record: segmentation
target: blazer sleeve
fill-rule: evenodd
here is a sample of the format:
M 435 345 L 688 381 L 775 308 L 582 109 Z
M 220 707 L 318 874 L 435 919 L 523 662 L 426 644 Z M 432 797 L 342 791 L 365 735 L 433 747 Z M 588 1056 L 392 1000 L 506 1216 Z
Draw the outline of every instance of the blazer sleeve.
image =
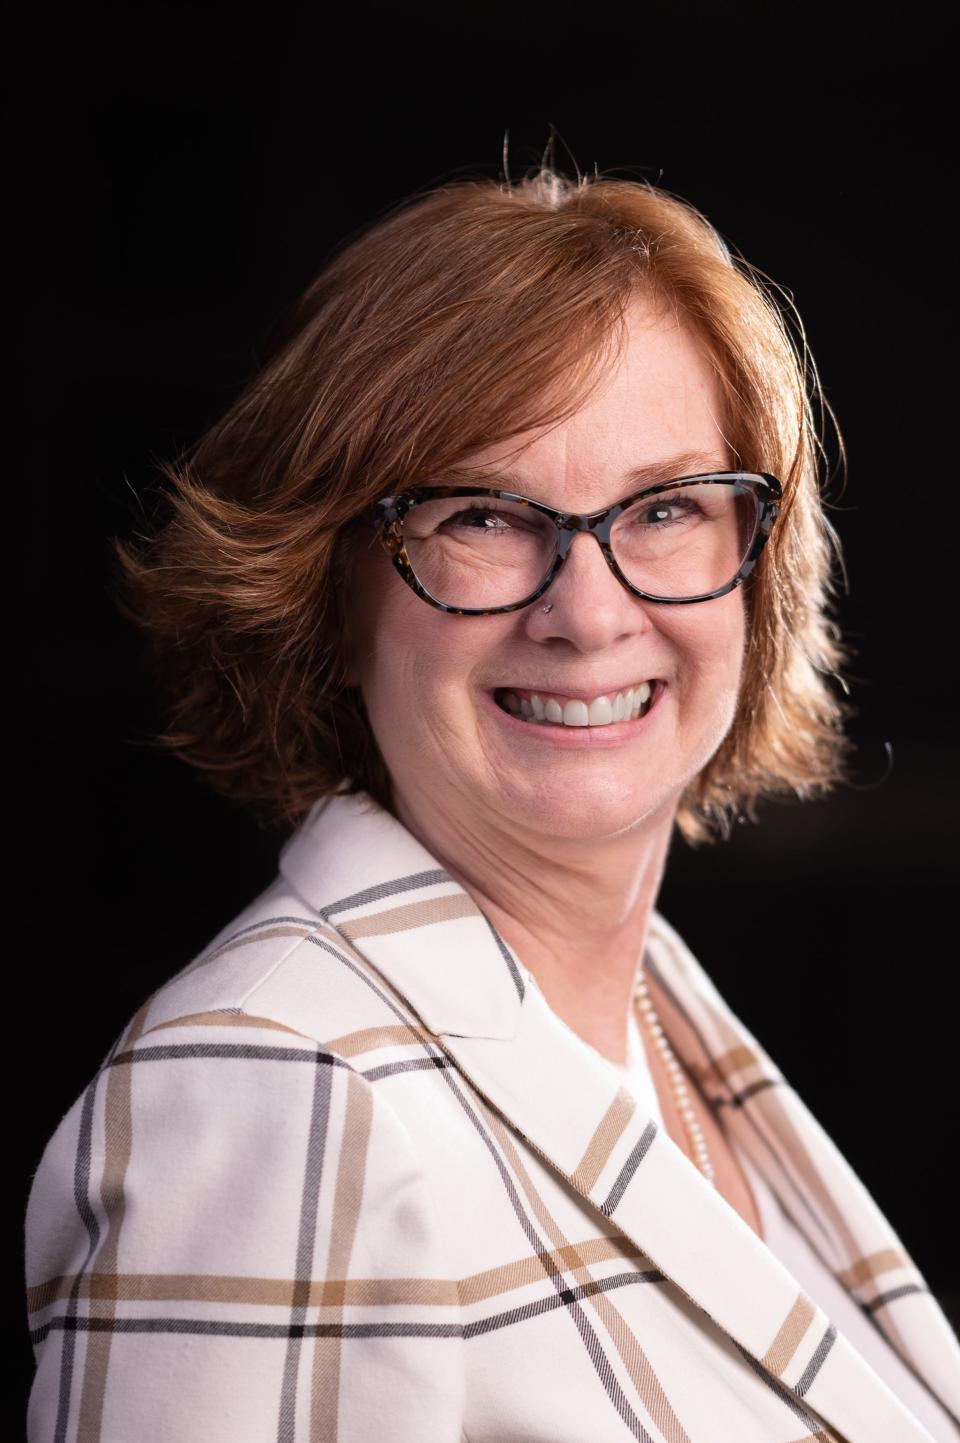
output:
M 28 1443 L 81 1439 L 115 1443 L 253 1443 L 336 1439 L 338 1443 L 461 1443 L 464 1377 L 458 1288 L 447 1267 L 435 1201 L 410 1137 L 382 1090 L 321 1044 L 272 1022 L 232 1012 L 215 1021 L 172 1020 L 118 1045 L 49 1141 L 31 1186 L 25 1229 L 28 1309 L 37 1366 L 28 1407 Z

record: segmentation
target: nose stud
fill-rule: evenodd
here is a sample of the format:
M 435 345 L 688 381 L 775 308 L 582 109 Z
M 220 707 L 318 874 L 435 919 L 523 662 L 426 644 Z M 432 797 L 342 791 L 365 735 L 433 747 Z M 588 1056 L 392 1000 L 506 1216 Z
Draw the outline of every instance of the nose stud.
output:
M 542 610 L 545 613 L 549 613 L 552 609 L 554 603 L 547 603 L 543 605 Z

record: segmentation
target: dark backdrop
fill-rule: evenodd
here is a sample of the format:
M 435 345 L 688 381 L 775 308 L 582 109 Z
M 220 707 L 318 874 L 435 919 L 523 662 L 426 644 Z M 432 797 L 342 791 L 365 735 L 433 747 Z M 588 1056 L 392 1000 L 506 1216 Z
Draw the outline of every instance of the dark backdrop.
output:
M 921 11 L 879 12 L 875 6 L 674 4 L 509 5 L 419 2 L 336 11 L 264 5 L 258 18 L 195 4 L 80 7 L 73 17 L 43 15 L 17 63 L 16 154 L 28 160 L 20 206 L 23 400 L 12 429 L 24 442 L 13 535 L 23 565 L 12 620 L 27 639 L 27 685 L 17 691 L 13 774 L 30 782 L 24 821 L 29 945 L 21 948 L 31 1040 L 16 1162 L 21 1210 L 44 1143 L 146 993 L 183 965 L 273 875 L 279 840 L 203 789 L 188 769 L 143 744 L 159 720 L 136 638 L 107 600 L 107 539 L 136 525 L 136 493 L 157 480 L 152 461 L 191 440 L 236 394 L 267 331 L 340 239 L 415 188 L 471 170 L 497 175 L 506 129 L 514 175 L 537 162 L 554 126 L 557 163 L 645 176 L 693 200 L 749 259 L 792 292 L 850 454 L 849 483 L 831 487 L 850 580 L 838 616 L 859 654 L 854 664 L 856 784 L 817 804 L 766 806 L 759 826 L 738 826 L 730 843 L 693 851 L 675 842 L 660 905 L 837 1143 L 893 1223 L 956 1324 L 960 1277 L 949 1174 L 957 1037 L 948 694 L 954 586 L 952 399 L 940 350 L 950 275 L 941 233 L 938 36 Z M 27 1382 L 31 1359 L 19 1277 L 13 1281 L 13 1353 Z

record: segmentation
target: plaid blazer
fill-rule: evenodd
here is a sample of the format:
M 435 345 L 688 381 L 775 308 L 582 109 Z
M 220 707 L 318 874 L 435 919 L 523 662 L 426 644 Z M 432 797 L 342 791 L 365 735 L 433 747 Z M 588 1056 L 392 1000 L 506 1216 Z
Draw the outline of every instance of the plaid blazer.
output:
M 30 1443 L 317 1443 L 609 1443 L 630 1438 L 648 1443 L 922 1443 L 930 1436 L 782 1264 L 623 1085 L 621 1074 L 552 1012 L 532 975 L 462 888 L 398 821 L 368 797 L 341 792 L 318 803 L 282 850 L 279 877 L 182 970 L 144 1003 L 48 1143 L 34 1179 L 27 1211 L 27 1300 L 37 1367 L 29 1408 Z M 762 1047 L 731 1011 L 675 931 L 654 913 L 646 963 L 670 1006 L 672 1042 L 717 1111 L 821 1257 L 954 1418 L 960 1416 L 960 1345 L 916 1265 L 864 1186 Z

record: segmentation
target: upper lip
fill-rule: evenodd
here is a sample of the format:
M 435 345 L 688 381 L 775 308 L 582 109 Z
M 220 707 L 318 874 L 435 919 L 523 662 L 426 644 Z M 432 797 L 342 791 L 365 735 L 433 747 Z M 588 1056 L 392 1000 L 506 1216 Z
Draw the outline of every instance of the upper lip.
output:
M 496 686 L 492 690 L 505 692 L 522 690 L 536 693 L 542 696 L 550 695 L 589 701 L 604 695 L 612 698 L 618 691 L 622 692 L 638 685 L 644 681 L 656 682 L 657 678 L 639 675 L 633 681 L 621 682 L 605 686 L 600 684 L 587 688 L 570 684 L 552 685 L 518 683 Z

